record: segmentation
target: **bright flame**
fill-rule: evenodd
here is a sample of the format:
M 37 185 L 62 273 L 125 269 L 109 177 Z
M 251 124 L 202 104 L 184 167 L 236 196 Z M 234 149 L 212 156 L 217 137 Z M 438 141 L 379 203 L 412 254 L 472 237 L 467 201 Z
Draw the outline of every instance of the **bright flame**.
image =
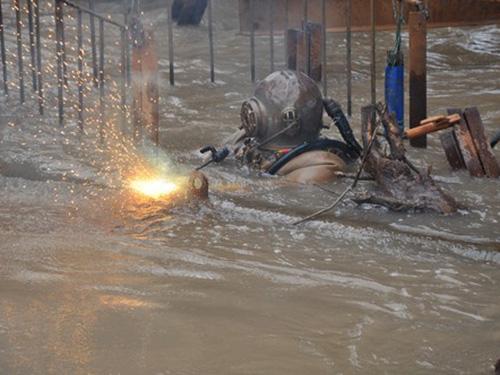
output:
M 174 192 L 180 187 L 175 183 L 166 180 L 162 178 L 150 178 L 148 179 L 136 179 L 132 180 L 129 184 L 132 189 L 137 192 L 143 195 L 154 199 L 158 199 Z

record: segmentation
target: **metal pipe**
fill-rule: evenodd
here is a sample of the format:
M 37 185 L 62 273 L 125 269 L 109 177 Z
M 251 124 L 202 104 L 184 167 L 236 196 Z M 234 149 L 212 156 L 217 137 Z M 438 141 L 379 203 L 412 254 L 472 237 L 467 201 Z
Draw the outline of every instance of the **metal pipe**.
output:
M 121 102 L 122 124 L 122 131 L 126 128 L 124 128 L 127 118 L 126 114 L 127 108 L 126 109 L 127 102 L 127 92 L 126 88 L 127 82 L 127 55 L 126 57 L 128 43 L 127 38 L 127 30 L 122 29 L 121 34 L 121 83 L 120 88 L 121 86 Z
M 64 125 L 64 93 L 63 70 L 62 45 L 61 33 L 62 29 L 62 24 L 61 26 L 62 19 L 61 15 L 62 11 L 62 0 L 55 0 L 55 27 L 56 47 L 57 69 L 58 95 L 58 107 L 59 125 L 62 126 Z
M 305 27 L 308 22 L 308 0 L 303 0 L 303 23 L 304 23 L 303 27 Z
M 323 94 L 326 98 L 327 95 L 327 62 L 327 39 L 326 8 L 326 0 L 322 0 L 321 6 L 322 18 L 322 72 Z
M 101 142 L 104 140 L 104 120 L 105 113 L 104 93 L 105 95 L 104 88 L 104 65 L 105 61 L 104 52 L 104 20 L 99 19 L 99 97 L 100 119 L 100 125 L 99 129 Z
M 77 32 L 78 54 L 78 124 L 81 131 L 83 131 L 84 127 L 83 110 L 83 41 L 82 18 L 82 10 L 78 8 L 77 13 Z
M 370 0 L 371 18 L 371 104 L 376 106 L 376 21 L 375 0 Z
M 250 39 L 250 51 L 251 57 L 250 55 L 251 63 L 250 61 L 251 69 L 251 81 L 254 82 L 256 81 L 256 77 L 255 54 L 255 33 L 254 10 L 254 0 L 249 0 L 249 17 L 251 25 L 250 26 L 250 32 L 251 30 Z
M 285 16 L 284 27 L 284 49 L 285 65 L 285 69 L 288 65 L 288 38 L 289 18 L 289 0 L 285 0 L 285 8 L 284 12 L 285 12 L 284 18 Z
M 352 0 L 347 0 L 346 5 L 346 61 L 346 70 L 347 78 L 346 76 L 347 92 L 347 112 L 349 116 L 352 116 Z
M 34 31 L 33 10 L 33 0 L 27 0 L 28 12 L 28 17 L 29 37 L 30 47 L 31 67 L 30 65 L 32 76 L 32 85 L 33 91 L 37 92 L 37 77 L 36 72 L 35 39 Z
M 4 32 L 3 14 L 2 7 L 2 0 L 0 0 L 0 48 L 2 65 L 3 79 L 3 83 L 4 91 L 5 95 L 8 95 L 9 90 L 8 89 L 8 76 L 7 72 L 6 55 L 5 45 Z
M 175 83 L 174 60 L 174 49 L 173 30 L 173 26 L 172 5 L 172 1 L 169 2 L 168 17 L 168 35 L 169 57 L 169 73 L 170 85 L 174 85 Z
M 210 61 L 210 79 L 213 84 L 215 81 L 215 77 L 214 56 L 213 25 L 212 3 L 212 0 L 208 0 L 208 23 L 209 39 Z
M 36 45 L 36 67 L 37 75 L 38 83 L 37 81 L 39 111 L 40 115 L 44 115 L 44 99 L 42 73 L 42 56 L 41 47 L 40 24 L 40 5 L 38 0 L 32 0 L 35 8 L 35 23 Z
M 61 20 L 61 42 L 62 54 L 63 80 L 65 85 L 68 85 L 67 62 L 66 48 L 65 33 L 64 12 L 64 6 L 63 8 L 64 1 L 65 0 L 61 1 L 61 10 L 60 14 Z
M 14 4 L 16 19 L 16 28 L 17 50 L 17 57 L 19 77 L 20 103 L 24 103 L 25 99 L 24 86 L 24 68 L 23 64 L 22 43 L 22 28 L 20 8 L 20 4 L 19 0 L 14 0 Z
M 270 51 L 270 69 L 271 73 L 275 71 L 274 64 L 274 0 L 269 0 L 269 15 L 270 21 L 269 25 Z
M 94 82 L 94 86 L 98 88 L 98 77 L 97 56 L 96 41 L 95 18 L 96 16 L 94 11 L 95 5 L 94 0 L 89 0 L 89 5 L 91 12 L 89 12 L 90 18 L 90 33 L 92 60 L 92 66 Z

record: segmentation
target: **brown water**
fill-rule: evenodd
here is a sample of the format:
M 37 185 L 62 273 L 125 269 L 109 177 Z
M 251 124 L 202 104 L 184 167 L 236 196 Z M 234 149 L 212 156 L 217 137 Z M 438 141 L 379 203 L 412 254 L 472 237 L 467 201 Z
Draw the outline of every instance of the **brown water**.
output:
M 57 129 L 54 109 L 44 118 L 37 117 L 34 100 L 19 108 L 16 96 L 1 98 L 0 193 L 0 374 L 428 374 L 490 374 L 493 362 L 500 357 L 500 190 L 498 181 L 471 178 L 464 172 L 450 172 L 437 136 L 430 137 L 428 150 L 409 151 L 417 165 L 432 164 L 435 177 L 467 207 L 455 215 L 395 214 L 380 208 L 345 205 L 318 220 L 296 228 L 289 223 L 335 199 L 314 187 L 279 186 L 274 179 L 260 178 L 229 163 L 205 170 L 212 187 L 210 203 L 193 206 L 177 206 L 133 200 L 120 185 L 120 170 L 108 151 L 92 141 L 93 135 L 78 137 L 72 116 L 64 133 Z M 168 86 L 165 11 L 145 14 L 153 25 L 160 45 L 162 97 L 161 160 L 188 172 L 202 160 L 196 150 L 204 144 L 219 142 L 238 125 L 240 104 L 251 92 L 248 63 L 248 38 L 237 34 L 237 2 L 216 0 L 216 84 L 209 84 L 207 27 L 176 29 L 177 87 Z M 443 113 L 447 107 L 478 106 L 490 135 L 500 128 L 500 27 L 434 30 L 429 34 L 429 114 Z M 369 100 L 369 63 L 368 35 L 354 35 L 354 112 Z M 345 104 L 345 43 L 342 34 L 329 35 L 329 93 Z M 268 40 L 258 38 L 258 74 L 261 79 L 268 73 Z M 384 52 L 391 45 L 391 34 L 379 34 L 379 86 L 381 90 Z M 282 38 L 277 37 L 277 66 L 282 66 Z M 147 160 L 151 150 L 146 146 L 140 153 Z M 341 182 L 331 188 L 341 191 L 345 185 Z M 47 80 L 48 92 L 56 82 Z M 7 48 L 15 51 L 12 37 Z M 356 129 L 360 117 L 351 119 Z

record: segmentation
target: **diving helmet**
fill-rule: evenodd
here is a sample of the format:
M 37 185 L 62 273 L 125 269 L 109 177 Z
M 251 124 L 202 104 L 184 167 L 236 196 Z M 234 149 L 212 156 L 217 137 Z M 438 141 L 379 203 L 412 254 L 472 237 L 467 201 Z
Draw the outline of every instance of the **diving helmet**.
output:
M 274 150 L 276 149 L 294 147 L 303 143 L 317 139 L 323 126 L 322 122 L 323 106 L 322 95 L 316 83 L 308 76 L 300 72 L 287 70 L 274 72 L 258 83 L 255 89 L 254 96 L 242 104 L 241 113 L 241 127 L 248 137 L 255 137 L 258 143 L 262 144 L 263 148 Z

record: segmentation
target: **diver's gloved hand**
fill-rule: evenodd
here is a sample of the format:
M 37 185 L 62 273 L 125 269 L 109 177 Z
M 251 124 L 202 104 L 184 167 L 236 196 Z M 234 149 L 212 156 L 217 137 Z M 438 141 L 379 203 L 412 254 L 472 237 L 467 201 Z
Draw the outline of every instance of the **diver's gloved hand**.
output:
M 224 147 L 219 150 L 218 150 L 213 146 L 209 145 L 204 147 L 199 151 L 203 154 L 210 152 L 211 154 L 211 159 L 210 159 L 201 166 L 196 169 L 196 170 L 200 170 L 204 168 L 214 162 L 219 163 L 223 161 L 229 156 L 230 152 L 228 148 Z
M 343 112 L 339 103 L 329 98 L 325 98 L 323 102 L 325 110 L 328 115 L 333 121 L 340 133 L 345 142 L 360 156 L 362 152 L 362 148 L 356 139 L 353 133 L 349 123 Z

